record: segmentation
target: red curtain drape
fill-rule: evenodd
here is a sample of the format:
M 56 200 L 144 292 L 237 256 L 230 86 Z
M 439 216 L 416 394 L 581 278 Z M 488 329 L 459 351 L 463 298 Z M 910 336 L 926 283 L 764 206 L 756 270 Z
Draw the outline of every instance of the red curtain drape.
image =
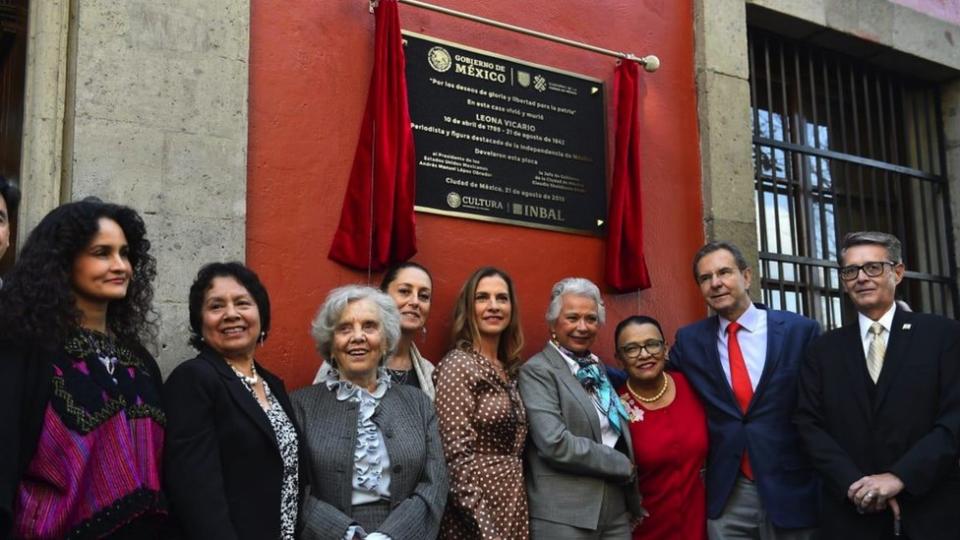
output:
M 643 246 L 640 134 L 638 117 L 639 101 L 638 85 L 639 71 L 638 63 L 631 61 L 623 61 L 616 67 L 614 84 L 615 130 L 615 154 L 608 217 L 608 231 L 606 255 L 606 280 L 608 285 L 621 293 L 649 288 L 651 284 L 645 260 Z
M 414 206 L 415 196 L 415 156 L 405 77 L 405 61 L 396 0 L 380 0 L 376 9 L 375 50 L 374 67 L 359 139 L 337 229 L 328 257 L 354 269 L 377 271 L 410 258 L 416 253 Z

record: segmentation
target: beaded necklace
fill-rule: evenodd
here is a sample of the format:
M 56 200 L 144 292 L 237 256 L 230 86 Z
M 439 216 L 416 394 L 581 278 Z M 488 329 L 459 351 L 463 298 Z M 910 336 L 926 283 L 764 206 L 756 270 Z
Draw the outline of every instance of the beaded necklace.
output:
M 628 379 L 626 386 L 629 393 L 638 400 L 645 403 L 650 403 L 658 401 L 666 392 L 669 386 L 668 384 L 669 378 L 666 372 L 661 372 L 663 379 L 663 383 L 660 389 L 656 395 L 651 397 L 645 397 L 639 394 L 631 385 Z

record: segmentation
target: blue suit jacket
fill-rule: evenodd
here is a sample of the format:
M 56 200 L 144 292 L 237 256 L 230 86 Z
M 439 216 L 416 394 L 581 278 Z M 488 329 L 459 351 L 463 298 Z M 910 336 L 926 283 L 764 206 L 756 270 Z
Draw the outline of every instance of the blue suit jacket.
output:
M 775 526 L 785 528 L 814 527 L 817 523 L 819 482 L 810 462 L 803 452 L 799 434 L 790 419 L 796 405 L 799 372 L 807 347 L 821 333 L 817 322 L 789 312 L 766 310 L 768 339 L 766 360 L 762 374 L 746 413 L 741 412 L 721 366 L 717 347 L 718 317 L 714 316 L 681 328 L 678 332 L 670 356 L 671 366 L 684 374 L 700 397 L 707 414 L 710 444 L 706 475 L 708 517 L 715 520 L 722 513 L 737 478 L 742 452 L 747 449 L 762 505 Z

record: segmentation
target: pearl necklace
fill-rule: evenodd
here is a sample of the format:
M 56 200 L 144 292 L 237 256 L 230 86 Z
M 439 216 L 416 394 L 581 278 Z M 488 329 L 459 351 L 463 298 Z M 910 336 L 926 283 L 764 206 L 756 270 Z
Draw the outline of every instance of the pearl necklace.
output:
M 252 374 L 249 378 L 240 371 L 233 365 L 228 362 L 228 364 L 235 373 L 243 382 L 252 387 L 258 383 L 260 379 L 259 379 L 255 365 L 252 361 L 250 365 Z
M 629 393 L 634 397 L 644 403 L 650 403 L 658 401 L 667 391 L 669 379 L 666 372 L 661 372 L 663 379 L 663 383 L 660 389 L 656 395 L 652 397 L 645 397 L 639 394 L 639 392 L 635 391 L 632 387 L 629 380 L 627 382 L 627 388 Z

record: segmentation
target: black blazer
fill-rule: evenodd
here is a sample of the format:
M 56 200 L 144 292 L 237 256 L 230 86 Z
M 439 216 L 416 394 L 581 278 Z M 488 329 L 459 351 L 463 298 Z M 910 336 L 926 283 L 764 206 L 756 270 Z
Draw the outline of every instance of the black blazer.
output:
M 802 370 L 795 421 L 815 466 L 823 477 L 822 524 L 826 538 L 873 539 L 893 536 L 893 517 L 889 511 L 861 516 L 846 496 L 849 485 L 864 476 L 892 471 L 906 486 L 897 499 L 902 509 L 902 531 L 912 539 L 960 539 L 960 347 L 960 323 L 941 317 L 895 310 L 882 372 L 872 393 L 857 323 L 826 334 L 812 345 Z
M 38 440 L 41 433 L 43 416 L 50 396 L 50 381 L 53 375 L 52 364 L 47 356 L 64 353 L 54 350 L 45 350 L 8 340 L 0 340 L 0 511 L 0 539 L 10 539 L 14 517 L 13 513 L 20 481 L 36 450 Z
M 223 358 L 211 349 L 205 348 L 198 356 L 179 365 L 164 384 L 164 401 L 167 417 L 164 469 L 164 483 L 170 502 L 172 516 L 179 524 L 185 537 L 201 540 L 214 539 L 274 539 L 280 536 L 280 511 L 283 464 L 274 432 L 264 411 Z M 257 363 L 257 372 L 267 383 L 290 419 L 294 419 L 291 406 L 282 381 Z

